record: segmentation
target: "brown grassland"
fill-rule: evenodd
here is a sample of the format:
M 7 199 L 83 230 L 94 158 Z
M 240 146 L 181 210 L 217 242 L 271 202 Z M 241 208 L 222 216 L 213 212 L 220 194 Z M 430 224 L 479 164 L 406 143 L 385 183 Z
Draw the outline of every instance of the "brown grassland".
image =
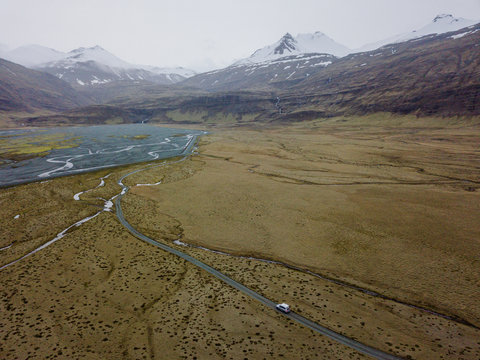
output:
M 427 359 L 480 359 L 480 183 L 480 123 L 476 120 L 420 119 L 379 115 L 360 118 L 321 120 L 285 126 L 219 127 L 199 140 L 198 153 L 182 163 L 171 163 L 136 173 L 123 181 L 132 188 L 122 201 L 125 217 L 138 231 L 188 253 L 275 301 L 290 303 L 295 311 L 336 331 L 374 347 L 406 358 Z M 129 235 L 111 212 L 105 212 L 69 232 L 54 244 L 0 271 L 0 359 L 40 358 L 136 359 L 213 358 L 357 359 L 363 356 L 281 316 L 188 263 Z M 51 239 L 73 223 L 102 209 L 104 200 L 120 192 L 117 181 L 123 174 L 145 165 L 135 165 L 0 189 L 0 215 L 2 219 L 0 265 L 9 263 Z M 94 188 L 107 173 L 106 186 L 85 193 L 78 202 L 72 198 L 76 192 Z M 348 284 L 379 293 L 382 298 L 354 289 Z M 198 246 L 229 253 L 224 255 L 207 251 Z M 249 257 L 274 260 L 283 264 L 260 261 Z M 194 246 L 173 245 L 175 239 Z M 158 186 L 135 186 L 162 181 Z M 449 320 L 426 309 L 455 318 Z

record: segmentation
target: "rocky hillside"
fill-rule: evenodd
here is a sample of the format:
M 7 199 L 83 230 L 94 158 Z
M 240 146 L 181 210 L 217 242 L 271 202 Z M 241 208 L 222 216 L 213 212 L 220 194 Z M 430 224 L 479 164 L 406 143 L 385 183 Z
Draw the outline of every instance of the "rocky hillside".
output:
M 246 89 L 262 89 L 266 90 L 277 89 L 290 86 L 295 83 L 304 79 L 337 61 L 335 56 L 327 54 L 319 54 L 313 53 L 288 56 L 263 62 L 243 63 L 239 63 L 223 69 L 200 74 L 184 81 L 182 85 L 194 87 L 209 91 L 228 91 Z
M 340 113 L 360 114 L 386 111 L 396 113 L 414 113 L 422 115 L 480 115 L 480 23 L 457 31 L 439 35 L 431 35 L 405 42 L 388 45 L 370 52 L 349 55 L 335 62 L 324 70 L 293 86 L 287 91 L 281 92 L 285 112 L 308 111 L 313 110 L 320 115 L 330 115 Z
M 378 42 L 366 45 L 360 49 L 351 50 L 336 42 L 321 32 L 317 32 L 313 34 L 300 34 L 295 37 L 287 33 L 278 41 L 254 52 L 250 57 L 238 61 L 229 67 L 197 75 L 185 80 L 183 84 L 209 91 L 233 91 L 249 89 L 262 89 L 272 91 L 286 89 L 318 73 L 328 74 L 330 65 L 345 58 L 350 59 L 353 55 L 375 50 L 389 44 L 398 45 L 407 42 L 411 45 L 418 41 L 438 36 L 472 26 L 477 22 L 443 14 L 435 17 L 432 22 L 412 32 L 397 35 Z
M 0 111 L 13 112 L 33 112 L 37 110 L 60 111 L 91 104 L 93 100 L 77 92 L 67 83 L 47 73 L 36 71 L 8 61 L 0 58 Z
M 480 23 L 455 31 L 442 34 L 432 34 L 406 41 L 390 44 L 373 51 L 351 54 L 341 58 L 325 55 L 317 55 L 281 58 L 267 63 L 232 66 L 226 69 L 196 76 L 188 80 L 185 84 L 196 85 L 207 90 L 261 89 L 270 96 L 279 111 L 274 115 L 268 113 L 268 117 L 288 121 L 345 114 L 365 114 L 377 112 L 388 112 L 405 114 L 434 115 L 448 116 L 455 115 L 480 115 Z

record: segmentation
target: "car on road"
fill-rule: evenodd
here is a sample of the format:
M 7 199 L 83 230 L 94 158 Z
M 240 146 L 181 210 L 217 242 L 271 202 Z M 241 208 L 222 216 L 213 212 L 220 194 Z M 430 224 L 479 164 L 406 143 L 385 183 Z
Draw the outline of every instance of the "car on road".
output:
M 290 313 L 291 309 L 290 311 L 290 306 L 288 304 L 284 303 L 280 303 L 276 305 L 276 309 L 284 313 Z

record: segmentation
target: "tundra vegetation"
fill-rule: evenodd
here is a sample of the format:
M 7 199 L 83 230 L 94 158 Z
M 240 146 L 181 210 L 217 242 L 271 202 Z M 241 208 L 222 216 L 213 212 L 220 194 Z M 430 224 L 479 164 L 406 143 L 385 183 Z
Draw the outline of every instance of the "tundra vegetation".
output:
M 136 229 L 157 240 L 177 247 L 273 300 L 291 304 L 294 311 L 332 329 L 374 347 L 410 359 L 480 358 L 480 276 L 478 272 L 480 243 L 479 120 L 451 118 L 422 118 L 376 114 L 362 117 L 337 117 L 283 125 L 217 126 L 198 143 L 198 153 L 183 162 L 152 168 L 132 175 L 123 182 L 132 188 L 121 202 L 125 217 Z M 91 220 L 70 230 L 63 238 L 46 248 L 0 271 L 1 311 L 1 358 L 146 358 L 329 358 L 356 359 L 364 356 L 304 328 L 178 258 L 138 240 L 123 228 L 112 212 L 105 211 Z M 10 263 L 50 240 L 73 223 L 99 211 L 106 200 L 122 191 L 116 182 L 122 175 L 146 165 L 138 164 L 6 188 L 0 192 L 0 215 L 2 219 L 0 264 Z M 103 186 L 96 188 L 100 179 L 110 173 Z M 74 194 L 91 189 L 75 201 Z M 199 247 L 222 251 L 227 254 L 213 253 Z M 192 246 L 174 245 L 175 239 Z

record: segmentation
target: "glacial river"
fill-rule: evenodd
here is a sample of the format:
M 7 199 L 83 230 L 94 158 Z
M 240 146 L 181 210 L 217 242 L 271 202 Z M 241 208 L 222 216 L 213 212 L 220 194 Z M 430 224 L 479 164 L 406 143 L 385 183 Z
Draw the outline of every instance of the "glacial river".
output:
M 11 142 L 26 143 L 36 146 L 44 146 L 47 139 L 61 139 L 66 141 L 68 148 L 51 150 L 47 156 L 34 158 L 0 165 L 0 186 L 6 186 L 35 181 L 44 180 L 54 177 L 68 175 L 116 166 L 178 156 L 187 152 L 193 146 L 196 136 L 206 133 L 202 131 L 166 128 L 142 124 L 130 124 L 126 125 L 109 125 L 82 127 L 67 127 L 43 129 L 8 130 L 0 131 L 0 138 L 7 139 Z

